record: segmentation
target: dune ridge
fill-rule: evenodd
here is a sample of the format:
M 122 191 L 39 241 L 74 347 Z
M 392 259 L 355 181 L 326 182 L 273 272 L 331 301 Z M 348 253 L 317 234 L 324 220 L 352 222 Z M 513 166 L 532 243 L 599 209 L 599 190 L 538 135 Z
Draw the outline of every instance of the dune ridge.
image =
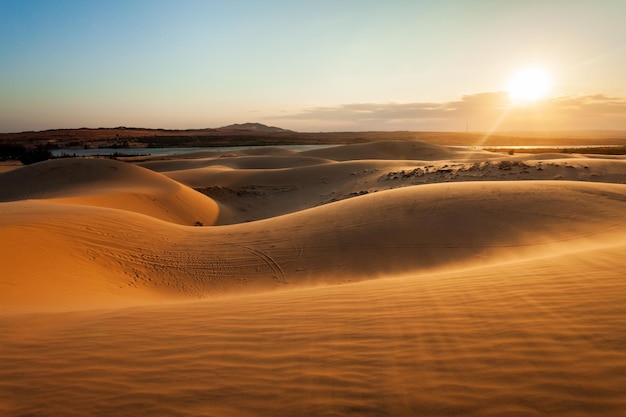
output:
M 165 157 L 137 163 L 92 159 L 50 161 L 0 173 L 0 414 L 10 416 L 36 415 L 277 416 L 361 415 L 374 416 L 626 416 L 625 294 L 626 242 L 626 159 L 620 157 L 501 154 L 462 151 L 426 144 L 393 141 L 298 152 L 269 148 Z

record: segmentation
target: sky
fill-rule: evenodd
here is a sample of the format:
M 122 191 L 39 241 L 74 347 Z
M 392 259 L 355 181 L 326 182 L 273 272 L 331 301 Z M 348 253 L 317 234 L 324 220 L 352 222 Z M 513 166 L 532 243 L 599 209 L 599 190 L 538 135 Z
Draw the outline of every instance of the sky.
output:
M 255 122 L 301 131 L 413 130 L 418 131 L 577 130 L 626 130 L 626 0 L 314 0 L 150 0 L 0 0 L 0 132 L 89 127 L 134 127 L 184 129 L 218 127 L 234 123 Z M 509 93 L 512 76 L 526 68 L 539 68 L 550 76 L 550 88 L 539 99 L 516 102 Z

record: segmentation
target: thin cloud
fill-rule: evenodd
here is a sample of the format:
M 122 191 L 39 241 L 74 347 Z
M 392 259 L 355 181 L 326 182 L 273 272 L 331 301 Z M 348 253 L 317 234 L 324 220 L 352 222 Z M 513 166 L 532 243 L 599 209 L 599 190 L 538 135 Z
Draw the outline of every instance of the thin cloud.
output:
M 554 109 L 562 111 L 576 111 L 600 115 L 612 115 L 610 114 L 626 115 L 626 99 L 608 96 L 603 94 L 597 94 L 593 95 L 590 95 L 578 97 L 562 97 L 551 100 L 551 103 Z
M 286 119 L 309 120 L 380 120 L 407 119 L 425 117 L 437 117 L 438 114 L 445 115 L 444 103 L 407 103 L 403 104 L 393 103 L 357 103 L 355 104 L 348 104 L 331 107 L 318 107 L 306 110 L 301 113 L 280 117 Z
M 327 122 L 366 123 L 369 127 L 378 123 L 386 128 L 393 127 L 394 123 L 404 128 L 411 122 L 420 127 L 449 128 L 453 129 L 470 124 L 474 130 L 487 130 L 492 129 L 497 120 L 498 130 L 525 129 L 532 127 L 544 129 L 626 129 L 626 99 L 602 94 L 579 96 L 565 96 L 546 99 L 525 105 L 511 105 L 507 92 L 487 92 L 462 96 L 460 100 L 447 102 L 387 103 L 357 103 L 334 106 L 310 108 L 298 113 L 276 117 L 284 120 L 316 122 L 320 124 Z
M 308 109 L 300 113 L 280 117 L 284 119 L 309 120 L 398 120 L 422 118 L 431 119 L 450 119 L 469 114 L 506 108 L 509 99 L 505 92 L 496 92 L 494 93 L 482 93 L 463 96 L 460 101 L 436 103 L 431 102 L 417 103 L 361 103 L 347 104 L 331 107 L 319 107 Z

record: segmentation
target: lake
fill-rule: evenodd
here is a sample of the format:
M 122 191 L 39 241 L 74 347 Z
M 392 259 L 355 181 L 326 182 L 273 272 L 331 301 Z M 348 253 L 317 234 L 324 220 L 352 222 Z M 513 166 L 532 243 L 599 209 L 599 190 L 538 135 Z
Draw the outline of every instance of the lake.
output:
M 108 148 L 86 149 L 55 149 L 50 151 L 54 157 L 69 156 L 85 157 L 94 156 L 107 156 L 116 155 L 127 156 L 150 155 L 163 155 L 180 154 L 201 151 L 231 151 L 257 148 L 260 146 L 233 146 L 229 147 L 201 147 L 171 148 Z M 301 151 L 331 147 L 336 145 L 285 145 L 283 146 L 265 146 L 268 147 L 274 147 L 293 150 L 297 151 Z

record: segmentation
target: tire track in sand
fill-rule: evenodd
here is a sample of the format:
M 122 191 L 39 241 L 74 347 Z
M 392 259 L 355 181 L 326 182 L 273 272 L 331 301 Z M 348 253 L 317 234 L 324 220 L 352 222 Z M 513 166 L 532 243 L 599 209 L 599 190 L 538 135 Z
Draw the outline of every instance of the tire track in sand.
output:
M 288 284 L 285 273 L 283 269 L 277 261 L 271 256 L 265 252 L 261 250 L 248 246 L 230 242 L 219 241 L 218 243 L 238 248 L 247 252 L 257 257 L 263 261 L 272 271 L 275 278 L 279 280 L 280 283 L 284 284 Z

